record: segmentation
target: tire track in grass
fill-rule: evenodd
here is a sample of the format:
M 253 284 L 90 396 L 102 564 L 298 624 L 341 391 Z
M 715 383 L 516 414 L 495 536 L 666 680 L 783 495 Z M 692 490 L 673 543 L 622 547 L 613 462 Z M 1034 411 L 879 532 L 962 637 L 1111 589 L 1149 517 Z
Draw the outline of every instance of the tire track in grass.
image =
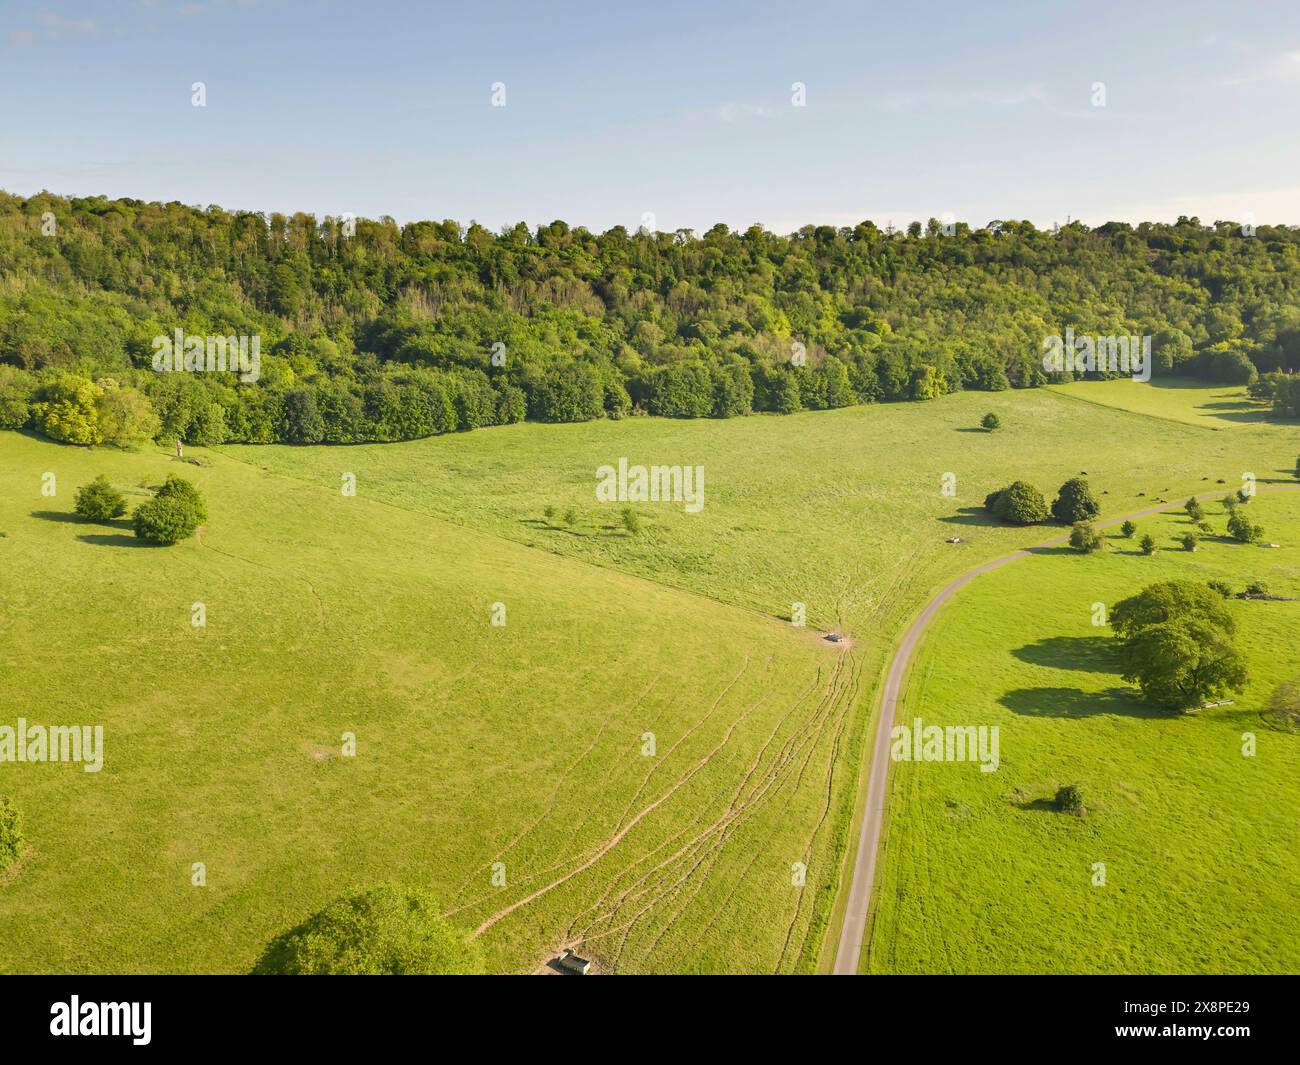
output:
M 688 825 L 619 872 L 598 900 L 576 915 L 569 928 L 569 935 L 573 934 L 574 927 L 584 914 L 602 906 L 624 877 L 643 863 L 690 831 L 708 814 L 706 808 L 694 817 Z M 816 687 L 821 675 L 820 665 L 817 674 L 809 685 L 799 695 L 775 726 L 751 763 L 745 777 L 737 787 L 732 799 L 733 803 L 738 800 L 770 745 L 783 727 Z
M 598 848 L 595 854 L 586 860 L 577 868 L 542 888 L 502 909 L 485 920 L 475 931 L 475 935 L 482 935 L 499 921 L 524 906 L 539 898 L 595 864 L 618 845 L 637 824 L 670 798 L 681 787 L 687 783 L 727 745 L 733 733 L 743 720 L 743 715 L 729 726 L 721 741 L 709 752 L 692 766 L 690 770 L 658 798 L 642 809 Z M 706 717 L 711 715 L 721 702 L 723 697 L 739 679 L 750 661 L 747 655 L 745 665 L 737 676 L 718 698 Z
M 825 696 L 820 701 L 807 727 L 797 733 L 784 745 L 781 760 L 773 765 L 746 799 L 740 800 L 744 785 L 739 788 L 727 810 L 711 825 L 688 842 L 673 855 L 645 874 L 625 890 L 613 912 L 602 916 L 599 920 L 613 919 L 627 900 L 655 891 L 650 904 L 642 908 L 632 923 L 666 896 L 675 895 L 684 880 L 668 883 L 673 874 L 667 871 L 658 883 L 633 894 L 632 889 L 657 873 L 667 870 L 676 862 L 693 858 L 696 849 L 706 849 L 693 868 L 697 869 L 706 860 L 715 861 L 736 829 L 747 822 L 750 816 L 781 791 L 789 779 L 789 768 L 801 748 L 808 746 L 809 753 L 800 764 L 800 776 L 816 749 L 840 695 L 838 680 L 845 659 L 840 656 Z M 661 930 L 660 937 L 671 929 L 666 927 Z
M 519 832 L 489 860 L 469 873 L 452 898 L 453 903 L 459 899 L 474 879 L 506 855 L 515 846 L 546 820 L 552 812 L 570 777 L 591 752 L 605 732 L 609 724 L 624 708 L 615 706 L 605 718 L 589 744 L 570 764 L 564 771 L 552 792 L 545 808 L 531 823 Z M 629 708 L 629 712 L 635 710 L 645 699 L 663 674 L 657 673 Z
M 604 850 L 600 849 L 593 859 L 587 860 L 593 849 L 599 849 L 601 845 L 570 856 L 543 869 L 528 874 L 517 882 L 517 886 L 524 886 L 565 867 L 576 861 L 585 863 L 543 890 L 543 894 L 584 869 L 604 854 Z M 739 671 L 716 698 L 705 715 L 683 734 L 664 757 L 667 758 L 685 738 L 698 729 L 714 712 L 725 697 L 746 672 L 751 660 L 747 655 Z M 647 773 L 640 786 L 617 821 L 616 826 L 621 827 L 628 811 L 644 789 L 645 785 L 659 766 L 655 766 Z M 490 894 L 486 894 L 476 899 L 450 909 L 443 916 L 449 916 L 481 904 L 491 898 Z M 620 840 L 626 833 L 626 829 L 616 834 Z M 500 917 L 493 917 L 493 924 Z M 669 793 L 677 787 L 675 783 Z M 644 809 L 638 817 L 645 815 Z M 529 901 L 536 896 L 530 896 Z

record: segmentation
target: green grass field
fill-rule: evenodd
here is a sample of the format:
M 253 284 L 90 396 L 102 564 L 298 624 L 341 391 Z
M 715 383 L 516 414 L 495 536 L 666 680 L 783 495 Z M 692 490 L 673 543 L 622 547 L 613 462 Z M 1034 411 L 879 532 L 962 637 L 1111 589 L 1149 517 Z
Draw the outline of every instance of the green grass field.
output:
M 1263 424 L 1269 421 L 1269 405 L 1252 401 L 1244 386 L 1210 385 L 1186 378 L 1157 378 L 1145 383 L 1120 378 L 1108 381 L 1078 381 L 1065 385 L 1048 386 L 1057 394 L 1154 417 L 1210 428 L 1220 429 Z
M 1047 492 L 1084 469 L 1110 514 L 1239 483 L 1243 471 L 1282 481 L 1296 461 L 1294 432 L 1247 423 L 1226 434 L 1037 391 L 721 422 L 646 419 L 559 426 L 528 424 L 401 444 L 341 448 L 225 447 L 191 467 L 163 453 L 90 452 L 0 433 L 0 664 L 15 682 L 0 688 L 0 719 L 105 724 L 106 768 L 96 776 L 73 766 L 0 766 L 0 788 L 24 809 L 32 849 L 0 889 L 0 971 L 243 971 L 268 939 L 340 895 L 390 878 L 435 889 L 457 921 L 481 931 L 493 970 L 532 971 L 563 944 L 580 944 L 603 971 L 806 971 L 817 965 L 836 893 L 876 679 L 905 621 L 949 577 L 1044 534 L 990 525 L 978 508 L 986 492 L 1024 476 Z M 68 521 L 74 489 L 100 472 L 137 493 L 180 470 L 207 494 L 211 518 L 200 538 L 169 549 L 139 547 L 127 532 Z M 618 507 L 595 502 L 595 468 L 623 456 L 633 463 L 704 465 L 707 505 L 696 515 L 670 504 L 642 504 L 639 535 L 618 529 Z M 816 636 L 843 627 L 855 642 L 842 653 Z M 992 408 L 1007 427 L 991 435 L 973 427 Z M 807 603 L 809 632 L 785 622 L 796 602 Z M 575 525 L 543 518 L 546 505 L 579 512 Z M 40 497 L 44 471 L 58 473 L 59 495 Z M 206 862 L 208 886 L 190 887 L 192 862 Z M 340 756 L 342 733 L 357 733 L 357 757 Z M 190 626 L 193 602 L 206 603 L 207 627 Z M 507 626 L 489 624 L 492 603 L 506 603 Z M 356 498 L 340 495 L 342 473 L 357 475 Z M 807 865 L 806 887 L 791 885 L 793 864 Z M 643 733 L 655 733 L 657 755 L 641 754 Z M 505 863 L 506 886 L 490 883 L 495 861 Z M 942 493 L 945 473 L 956 475 L 956 496 Z
M 1276 493 L 1250 504 L 1278 551 L 1214 539 L 1190 554 L 1177 548 L 1172 538 L 1190 524 L 1185 515 L 1169 513 L 1140 523 L 1164 548 L 1151 558 L 1111 531 L 1105 553 L 1086 557 L 1058 548 L 981 576 L 943 611 L 917 657 L 901 723 L 997 725 L 1000 729 L 1001 769 L 985 774 L 971 763 L 897 762 L 892 769 L 891 812 L 867 969 L 874 972 L 1295 972 L 1300 969 L 1300 940 L 1295 901 L 1300 889 L 1300 828 L 1295 817 L 1300 737 L 1273 729 L 1258 714 L 1274 685 L 1300 675 L 1295 652 L 1300 602 L 1230 601 L 1252 678 L 1231 706 L 1185 714 L 1154 711 L 1118 675 L 1116 639 L 1092 623 L 1093 603 L 1112 604 L 1158 580 L 1224 578 L 1240 591 L 1248 578 L 1265 579 L 1274 594 L 1300 597 L 1300 494 Z M 1058 786 L 1080 783 L 1090 810 L 1082 820 L 1049 808 Z M 1105 863 L 1106 886 L 1092 886 L 1093 863 Z M 1211 523 L 1221 531 L 1226 521 L 1217 502 L 1208 508 Z M 1256 736 L 1256 755 L 1243 757 L 1243 734 Z
M 625 971 L 767 971 L 810 967 L 835 878 L 836 835 L 854 768 L 849 732 L 858 684 L 855 662 L 786 625 L 660 585 L 539 552 L 367 499 L 269 476 L 219 456 L 200 469 L 163 455 L 69 449 L 3 433 L 0 472 L 0 662 L 9 681 L 0 693 L 0 722 L 104 724 L 106 764 L 98 775 L 71 764 L 3 764 L 0 782 L 24 812 L 31 851 L 0 885 L 0 966 L 4 971 L 245 971 L 268 939 L 342 893 L 391 879 L 434 888 L 467 929 L 481 926 L 494 970 L 530 971 L 575 937 L 600 965 Z M 74 487 L 101 471 L 128 489 L 180 470 L 203 488 L 213 517 L 200 538 L 169 549 L 138 546 L 128 532 L 69 521 Z M 39 495 L 43 472 L 57 473 L 57 497 Z M 192 862 L 206 863 L 207 887 L 191 887 Z M 792 863 L 808 865 L 807 886 L 792 887 Z M 206 628 L 191 627 L 192 603 L 206 604 Z M 506 603 L 506 627 L 490 625 L 492 603 Z M 356 733 L 357 756 L 341 756 L 343 733 Z M 642 755 L 643 733 L 655 733 L 657 756 Z M 491 884 L 493 862 L 505 863 L 505 887 Z

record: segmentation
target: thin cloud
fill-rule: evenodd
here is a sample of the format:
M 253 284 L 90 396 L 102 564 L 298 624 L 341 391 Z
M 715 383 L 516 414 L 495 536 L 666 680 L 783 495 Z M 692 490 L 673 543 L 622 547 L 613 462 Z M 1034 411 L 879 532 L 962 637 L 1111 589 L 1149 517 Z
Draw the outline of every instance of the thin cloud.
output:
M 1231 86 L 1276 85 L 1292 85 L 1300 83 L 1300 50 L 1293 50 L 1265 57 L 1250 68 L 1222 80 L 1221 84 Z

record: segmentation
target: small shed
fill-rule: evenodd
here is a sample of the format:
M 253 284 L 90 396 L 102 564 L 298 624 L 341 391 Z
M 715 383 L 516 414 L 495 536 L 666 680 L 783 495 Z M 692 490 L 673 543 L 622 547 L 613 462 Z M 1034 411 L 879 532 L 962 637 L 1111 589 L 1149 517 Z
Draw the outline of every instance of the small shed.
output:
M 591 967 L 591 961 L 577 956 L 572 950 L 565 948 L 557 960 L 558 964 L 564 972 L 575 975 L 588 975 Z

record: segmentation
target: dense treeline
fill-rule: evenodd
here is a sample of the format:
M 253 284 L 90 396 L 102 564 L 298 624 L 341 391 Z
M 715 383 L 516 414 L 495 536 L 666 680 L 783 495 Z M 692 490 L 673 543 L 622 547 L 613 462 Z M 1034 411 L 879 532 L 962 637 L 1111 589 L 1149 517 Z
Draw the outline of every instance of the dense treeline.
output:
M 1043 338 L 1066 330 L 1094 336 L 1151 336 L 1155 371 L 1251 384 L 1283 414 L 1294 415 L 1300 359 L 1300 229 L 1264 226 L 1247 236 L 1235 223 L 1067 225 L 1049 233 L 1018 221 L 885 231 L 867 221 L 853 228 L 808 227 L 785 238 L 762 230 L 630 234 L 620 226 L 599 235 L 558 222 L 531 231 L 521 224 L 495 234 L 475 224 L 328 219 L 96 198 L 0 195 L 0 427 L 31 426 L 57 439 L 86 444 L 178 437 L 193 443 L 391 441 L 522 420 L 577 421 L 641 412 L 672 417 L 724 417 L 935 397 L 958 389 L 1026 388 L 1076 375 L 1043 372 Z M 191 336 L 260 337 L 259 379 L 243 382 L 233 373 L 156 373 L 154 339 L 179 329 Z

